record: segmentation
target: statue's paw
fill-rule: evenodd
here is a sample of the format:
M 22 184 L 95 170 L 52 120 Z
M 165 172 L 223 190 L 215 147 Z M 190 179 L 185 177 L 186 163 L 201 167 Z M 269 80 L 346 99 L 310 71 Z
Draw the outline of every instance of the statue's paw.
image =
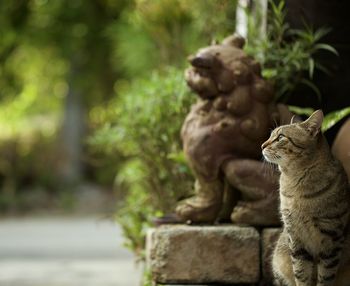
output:
M 241 202 L 240 203 L 236 205 L 232 212 L 231 217 L 232 222 L 239 224 L 253 224 L 250 222 L 254 221 L 254 216 L 255 214 Z
M 176 208 L 176 213 L 180 220 L 187 223 L 214 223 L 217 218 L 221 208 L 222 203 L 214 202 L 203 202 L 203 200 L 198 200 L 195 198 L 190 198 L 180 203 Z
M 249 203 L 239 202 L 233 210 L 231 215 L 231 219 L 233 223 L 242 224 L 246 224 L 256 226 L 272 226 L 279 225 L 280 223 L 278 216 L 275 211 L 267 209 L 257 208 L 252 207 L 253 203 Z
M 176 213 L 179 218 L 183 221 L 190 220 L 193 215 L 196 211 L 196 207 L 195 209 L 192 205 L 185 203 L 187 202 L 183 202 L 177 206 L 176 209 Z

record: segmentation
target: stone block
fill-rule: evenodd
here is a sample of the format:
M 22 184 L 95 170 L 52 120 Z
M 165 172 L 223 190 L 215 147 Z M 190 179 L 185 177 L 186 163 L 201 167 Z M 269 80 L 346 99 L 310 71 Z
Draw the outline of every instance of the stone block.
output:
M 147 240 L 147 254 L 148 266 L 152 274 L 153 279 L 158 283 L 165 284 L 224 284 L 247 283 L 258 283 L 260 276 L 260 237 L 258 232 L 253 227 L 242 227 L 231 225 L 207 226 L 169 225 L 164 225 L 149 232 Z
M 271 264 L 273 251 L 277 241 L 281 232 L 281 228 L 265 228 L 267 229 L 263 229 L 261 237 L 262 241 L 262 270 L 263 280 L 268 283 L 270 283 L 271 282 L 273 277 L 272 272 L 272 268 Z
M 254 283 L 244 283 L 232 284 L 228 284 L 224 283 L 226 284 L 193 284 L 157 284 L 160 286 L 160 285 L 165 286 L 272 286 L 270 285 L 262 285 Z

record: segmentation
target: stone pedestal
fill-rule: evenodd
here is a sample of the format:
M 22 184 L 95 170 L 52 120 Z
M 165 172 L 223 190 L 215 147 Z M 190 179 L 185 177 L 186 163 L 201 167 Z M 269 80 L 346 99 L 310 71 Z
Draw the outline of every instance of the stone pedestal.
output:
M 259 233 L 254 227 L 243 227 L 232 225 L 200 226 L 176 225 L 165 225 L 158 228 L 150 229 L 147 235 L 146 248 L 146 262 L 155 282 L 166 285 L 195 285 L 199 286 L 216 285 L 271 285 L 272 274 L 271 269 L 271 263 L 272 253 L 280 233 L 281 228 L 265 228 Z
M 174 225 L 170 226 L 162 226 L 149 232 L 147 239 L 147 262 L 153 278 L 157 283 L 166 284 L 196 284 L 194 285 L 219 284 L 258 283 L 260 276 L 260 236 L 257 230 L 252 227 L 240 227 L 232 225 L 208 226 L 201 226 Z

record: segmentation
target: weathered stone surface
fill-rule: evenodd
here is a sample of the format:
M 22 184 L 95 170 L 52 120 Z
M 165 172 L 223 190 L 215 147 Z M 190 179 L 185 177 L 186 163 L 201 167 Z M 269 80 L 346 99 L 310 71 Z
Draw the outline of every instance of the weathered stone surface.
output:
M 258 284 L 254 283 L 244 283 L 226 284 L 227 283 L 223 284 L 190 284 L 160 284 L 163 286 L 266 286 L 264 285 L 260 285 L 258 282 Z M 266 285 L 267 286 L 272 286 L 270 285 Z
M 215 283 L 219 284 L 250 283 L 254 283 L 258 282 L 260 275 L 260 238 L 258 233 L 253 227 L 242 227 L 231 225 L 209 226 L 165 225 L 148 233 L 147 248 L 148 266 L 150 269 L 153 278 L 156 282 L 166 284 L 200 284 Z
M 236 284 L 236 283 L 234 284 L 201 284 L 160 284 L 163 286 L 261 286 L 260 284 L 252 283 L 242 283 Z M 270 285 L 266 285 L 267 286 L 272 286 Z M 262 285 L 262 286 L 266 286 L 264 285 Z
M 263 278 L 264 282 L 270 283 L 272 279 L 272 272 L 271 263 L 273 251 L 277 241 L 281 232 L 281 228 L 267 228 L 262 231 L 261 240 L 262 238 L 262 270 Z

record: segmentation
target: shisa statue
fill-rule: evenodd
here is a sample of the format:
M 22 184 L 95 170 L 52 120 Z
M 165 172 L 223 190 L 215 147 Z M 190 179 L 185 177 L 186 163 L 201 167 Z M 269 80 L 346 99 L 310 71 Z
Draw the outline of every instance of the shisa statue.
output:
M 212 223 L 218 219 L 223 210 L 224 196 L 231 198 L 233 209 L 230 217 L 233 222 L 242 224 L 259 225 L 279 225 L 278 206 L 278 173 L 261 161 L 261 145 L 268 136 L 272 128 L 283 121 L 289 122 L 290 114 L 285 107 L 276 105 L 273 101 L 274 94 L 272 86 L 262 78 L 260 64 L 243 51 L 244 39 L 236 35 L 227 37 L 221 44 L 215 44 L 199 50 L 195 55 L 188 58 L 192 66 L 185 71 L 185 77 L 188 85 L 198 96 L 198 101 L 192 107 L 183 124 L 181 133 L 185 155 L 195 177 L 195 196 L 180 202 L 176 209 L 176 213 L 180 220 L 196 223 Z

